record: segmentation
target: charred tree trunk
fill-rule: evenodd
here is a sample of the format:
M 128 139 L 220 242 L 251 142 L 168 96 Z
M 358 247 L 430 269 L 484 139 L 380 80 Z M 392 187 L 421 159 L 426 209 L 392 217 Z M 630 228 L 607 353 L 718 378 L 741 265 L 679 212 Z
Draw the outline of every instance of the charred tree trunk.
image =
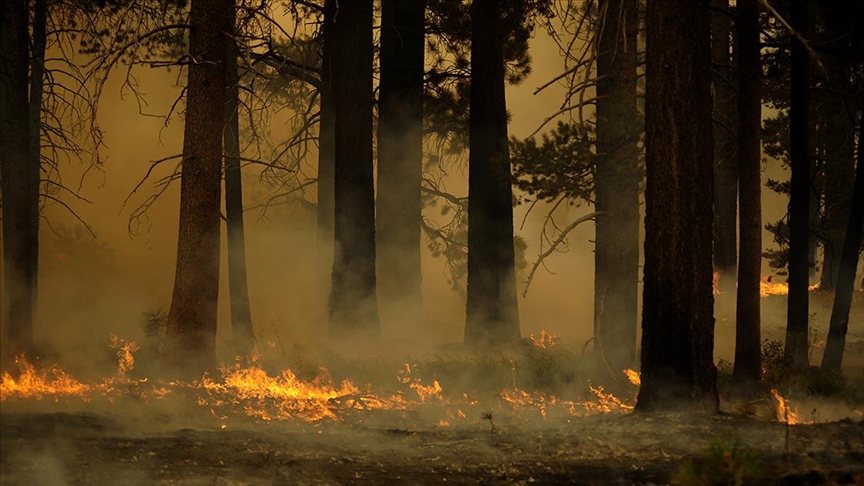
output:
M 47 5 L 46 0 L 35 0 L 34 4 L 32 36 L 32 49 L 30 65 L 29 132 L 29 203 L 31 207 L 31 229 L 30 236 L 31 256 L 32 292 L 34 320 L 37 309 L 38 286 L 40 207 L 41 166 L 41 118 L 45 71 L 46 29 Z
M 761 71 L 759 9 L 759 0 L 737 0 L 737 24 L 739 72 L 738 109 L 739 116 L 738 131 L 738 168 L 740 191 L 740 242 L 737 285 L 736 328 L 736 342 L 733 381 L 739 384 L 755 384 L 761 380 L 761 322 L 760 313 L 761 299 L 760 290 L 762 243 L 761 200 Z
M 29 62 L 28 41 L 28 4 L 26 0 L 11 0 L 3 2 L 2 32 L 0 30 L 0 158 L 2 170 L 3 280 L 3 313 L 6 321 L 3 339 L 5 349 L 13 353 L 31 350 L 33 345 L 33 332 L 34 288 L 37 276 L 33 273 L 33 221 L 39 216 L 33 212 L 39 206 L 32 204 L 31 180 L 30 131 L 28 96 L 28 66 Z
M 167 323 L 167 360 L 181 373 L 194 375 L 215 369 L 215 351 L 220 254 L 220 213 L 224 108 L 226 73 L 226 33 L 230 31 L 230 0 L 193 0 L 191 4 L 189 52 L 192 60 L 188 67 L 188 75 L 180 202 L 180 218 L 176 270 L 173 295 Z
M 240 151 L 239 114 L 239 95 L 238 50 L 234 38 L 226 35 L 226 95 L 224 109 L 225 196 L 227 231 L 228 273 L 232 331 L 235 351 L 238 355 L 251 356 L 255 344 L 248 290 L 246 260 Z M 236 10 L 232 4 L 229 24 L 236 29 Z
M 335 204 L 333 269 L 329 304 L 331 336 L 342 340 L 378 338 L 379 334 L 379 322 L 376 290 L 375 210 L 373 170 L 373 81 L 372 77 L 373 55 L 372 23 L 373 19 L 373 0 L 342 0 L 339 4 L 332 31 L 332 45 L 339 47 L 332 50 L 332 88 L 336 120 L 335 129 Z
M 864 147 L 864 115 L 859 125 L 859 130 L 857 164 L 851 208 L 844 240 L 838 277 L 825 352 L 823 356 L 822 368 L 834 371 L 839 371 L 842 363 L 850 312 L 854 289 L 854 281 L 864 229 Z
M 827 89 L 820 103 L 820 110 L 824 115 L 824 123 L 825 129 L 823 190 L 826 222 L 823 246 L 824 256 L 819 290 L 835 290 L 842 260 L 841 255 L 850 207 L 855 170 L 854 135 L 855 129 L 854 104 L 849 95 L 850 90 L 849 81 L 851 73 L 846 62 L 836 55 L 826 55 L 823 62 L 828 71 Z
M 636 345 L 639 256 L 639 186 L 641 175 L 638 164 L 640 126 L 636 100 L 636 70 L 637 0 L 601 0 L 597 66 L 597 159 L 595 176 L 596 210 L 602 214 L 596 219 L 594 323 L 595 353 L 598 358 L 598 369 L 611 373 L 612 380 L 620 375 L 623 369 L 633 367 L 636 356 Z
M 424 32 L 425 0 L 382 0 L 378 136 L 378 191 L 377 208 L 378 280 L 382 317 L 395 323 L 418 324 L 422 316 L 420 247 L 423 120 Z
M 730 50 L 731 40 L 731 26 L 728 0 L 712 0 L 711 27 L 712 35 L 711 58 L 712 63 L 713 115 L 714 195 L 714 268 L 720 274 L 719 286 L 725 293 L 735 290 L 737 258 L 736 239 L 738 184 L 738 170 L 736 152 L 737 124 L 738 120 L 736 94 L 736 73 L 733 68 Z
M 789 285 L 786 340 L 786 353 L 797 367 L 808 366 L 808 331 L 809 309 L 808 294 L 809 272 L 809 259 L 810 179 L 809 137 L 808 122 L 809 90 L 808 84 L 809 72 L 809 63 L 808 54 L 804 45 L 798 38 L 793 38 L 791 50 L 791 71 L 790 144 L 791 173 L 789 215 Z M 807 7 L 806 0 L 792 0 L 790 20 L 793 28 L 802 36 L 807 37 Z
M 504 47 L 505 37 L 504 10 L 506 2 L 495 0 L 474 0 L 470 6 L 471 24 L 471 67 L 469 145 L 469 200 L 467 302 L 465 343 L 474 346 L 494 346 L 516 342 L 521 338 L 515 282 L 512 195 L 512 178 L 508 146 L 505 83 Z
M 320 99 L 319 144 L 317 185 L 318 189 L 316 250 L 317 276 L 319 295 L 325 298 L 329 294 L 331 275 L 333 266 L 335 201 L 334 191 L 335 177 L 335 111 L 332 88 L 333 72 L 332 60 L 333 52 L 333 20 L 336 14 L 336 0 L 325 0 L 322 29 L 322 50 L 321 54 L 322 64 L 319 93 Z
M 646 160 L 646 220 L 642 339 L 642 382 L 636 407 L 639 412 L 683 408 L 715 410 L 718 405 L 715 367 L 713 361 L 712 223 L 713 217 L 711 197 L 712 181 L 712 145 L 709 1 L 651 0 L 647 12 Z

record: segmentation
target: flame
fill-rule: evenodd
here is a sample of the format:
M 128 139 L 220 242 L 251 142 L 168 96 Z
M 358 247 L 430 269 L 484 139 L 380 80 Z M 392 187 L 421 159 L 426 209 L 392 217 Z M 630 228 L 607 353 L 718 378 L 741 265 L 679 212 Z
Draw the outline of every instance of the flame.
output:
M 627 377 L 631 384 L 637 386 L 641 386 L 641 377 L 640 373 L 632 369 L 628 368 L 622 371 Z
M 771 389 L 772 394 L 777 403 L 775 413 L 777 420 L 791 425 L 796 424 L 807 424 L 812 422 L 802 420 L 801 416 L 797 409 L 790 406 L 787 399 L 780 394 L 776 389 Z
M 714 273 L 713 271 L 712 282 L 713 294 L 716 295 L 721 295 L 726 293 L 724 292 L 719 289 L 720 273 L 719 271 L 715 271 Z
M 560 336 L 549 333 L 546 329 L 541 329 L 539 336 L 535 338 L 535 336 L 533 333 L 529 335 L 530 339 L 535 346 L 544 349 L 548 349 L 560 343 Z
M 4 372 L 0 384 L 0 402 L 11 399 L 23 400 L 28 399 L 40 400 L 47 396 L 56 400 L 62 397 L 77 397 L 86 399 L 92 387 L 80 382 L 55 365 L 45 370 L 37 372 L 34 366 L 21 356 L 17 356 L 15 360 L 20 372 L 17 379 L 12 377 L 8 372 Z
M 772 276 L 762 277 L 760 284 L 760 295 L 763 297 L 767 297 L 771 295 L 788 295 L 789 291 L 788 282 L 772 282 Z M 818 283 L 808 286 L 808 291 L 813 291 L 819 289 L 819 283 Z

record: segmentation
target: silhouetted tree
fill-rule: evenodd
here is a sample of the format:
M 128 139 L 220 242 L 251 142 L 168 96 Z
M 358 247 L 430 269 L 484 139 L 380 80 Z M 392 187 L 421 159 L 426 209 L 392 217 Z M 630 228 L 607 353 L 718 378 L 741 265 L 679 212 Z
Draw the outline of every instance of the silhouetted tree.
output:
M 333 98 L 333 53 L 334 49 L 333 30 L 333 21 L 336 14 L 336 0 L 324 0 L 320 38 L 321 50 L 321 66 L 319 92 L 319 113 L 317 207 L 316 260 L 318 270 L 317 274 L 319 287 L 322 297 L 329 294 L 333 263 L 334 248 L 335 188 L 335 104 Z
M 632 367 L 636 358 L 637 292 L 639 277 L 639 186 L 642 176 L 638 161 L 639 152 L 638 143 L 642 128 L 637 108 L 636 66 L 637 62 L 638 2 L 634 0 L 600 0 L 599 5 L 599 24 L 596 29 L 597 40 L 596 167 L 594 177 L 597 216 L 595 226 L 594 338 L 598 369 L 611 373 L 610 378 L 617 377 L 623 369 Z
M 425 0 L 384 0 L 381 5 L 380 70 L 378 123 L 378 186 L 376 227 L 379 292 L 382 316 L 395 322 L 414 324 L 420 319 L 422 310 L 420 248 L 422 163 L 423 159 L 423 102 L 424 80 L 424 26 Z
M 38 218 L 37 206 L 33 204 L 31 187 L 32 177 L 32 161 L 30 157 L 30 128 L 28 98 L 28 69 L 30 56 L 28 49 L 28 2 L 24 0 L 3 1 L 0 29 L 0 159 L 2 179 L 3 271 L 3 297 L 2 303 L 5 328 L 3 339 L 11 352 L 31 350 L 33 343 L 34 287 L 36 280 L 34 261 L 34 219 Z
M 642 380 L 636 407 L 640 412 L 678 408 L 716 409 L 718 401 L 713 353 L 714 333 L 712 278 L 712 201 L 704 196 L 712 190 L 712 145 L 709 1 L 651 0 L 647 8 L 646 152 L 646 224 L 641 364 Z
M 736 341 L 733 380 L 737 383 L 757 383 L 761 377 L 761 325 L 760 316 L 761 296 L 760 292 L 762 243 L 761 202 L 761 77 L 762 73 L 759 14 L 759 0 L 739 0 L 737 4 L 737 15 L 736 26 L 738 42 L 739 75 L 738 80 L 738 177 L 740 189 L 740 236 L 737 287 L 736 326 Z
M 380 333 L 376 289 L 375 211 L 373 169 L 373 82 L 372 78 L 373 56 L 372 22 L 373 0 L 344 0 L 338 4 L 338 11 L 332 24 L 331 82 L 335 114 L 335 185 L 334 256 L 329 304 L 331 336 L 340 339 L 365 338 L 377 338 Z
M 515 283 L 512 196 L 512 179 L 508 146 L 505 89 L 504 43 L 507 39 L 507 25 L 504 18 L 510 3 L 496 0 L 474 0 L 471 5 L 471 85 L 470 89 L 468 247 L 467 306 L 465 341 L 468 345 L 485 346 L 516 342 L 521 337 Z
M 806 39 L 808 34 L 808 19 L 807 0 L 791 0 L 790 23 L 796 34 L 791 47 L 790 151 L 791 169 L 789 216 L 789 285 L 786 339 L 786 353 L 799 368 L 808 365 L 809 284 L 809 258 L 810 176 L 808 113 L 809 99 L 809 55 L 802 39 Z
M 730 47 L 732 38 L 731 15 L 728 0 L 712 0 L 711 25 L 712 40 L 711 53 L 712 66 L 713 116 L 715 122 L 713 126 L 714 186 L 714 265 L 720 276 L 719 286 L 727 292 L 735 288 L 737 257 L 737 230 L 738 168 L 736 154 L 737 120 L 736 79 L 737 73 L 733 67 Z
M 254 335 L 251 314 L 247 278 L 244 227 L 242 182 L 240 156 L 239 95 L 238 49 L 236 43 L 236 7 L 231 0 L 229 24 L 232 28 L 231 35 L 225 35 L 226 49 L 226 91 L 224 107 L 224 115 L 225 187 L 225 200 L 227 227 L 228 272 L 232 330 L 235 352 L 241 355 L 250 355 L 254 347 Z
M 167 342 L 166 358 L 181 372 L 195 374 L 215 368 L 215 354 L 220 255 L 220 215 L 224 108 L 226 85 L 226 33 L 232 32 L 230 0 L 192 0 L 190 11 L 189 58 L 180 196 L 180 221 L 174 290 L 167 323 Z

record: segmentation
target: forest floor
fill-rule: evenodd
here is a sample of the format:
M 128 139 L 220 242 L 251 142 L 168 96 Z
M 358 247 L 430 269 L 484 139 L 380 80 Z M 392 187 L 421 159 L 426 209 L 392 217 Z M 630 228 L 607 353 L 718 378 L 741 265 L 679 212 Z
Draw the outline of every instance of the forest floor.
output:
M 190 412 L 142 411 L 138 405 L 128 406 L 116 400 L 111 408 L 93 412 L 86 403 L 67 411 L 68 403 L 3 403 L 0 420 L 0 485 L 122 484 L 127 485 L 168 484 L 196 485 L 381 484 L 687 484 L 864 484 L 864 424 L 860 410 L 846 408 L 847 418 L 825 423 L 789 425 L 761 412 L 748 417 L 731 413 L 644 416 L 630 413 L 609 413 L 583 417 L 539 417 L 504 413 L 471 413 L 457 424 L 442 427 L 431 414 L 401 410 L 356 410 L 335 420 L 325 419 L 310 424 L 302 421 L 218 420 L 199 409 L 195 418 Z M 824 414 L 836 413 L 826 404 Z

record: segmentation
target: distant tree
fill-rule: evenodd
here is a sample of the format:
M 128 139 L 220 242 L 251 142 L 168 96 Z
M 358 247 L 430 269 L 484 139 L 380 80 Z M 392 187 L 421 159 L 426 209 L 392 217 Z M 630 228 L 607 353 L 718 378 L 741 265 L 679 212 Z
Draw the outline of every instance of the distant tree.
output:
M 646 152 L 646 222 L 641 364 L 642 382 L 636 405 L 638 412 L 685 408 L 715 410 L 718 405 L 716 370 L 713 362 L 714 332 L 712 280 L 712 202 L 706 195 L 712 192 L 712 145 L 709 1 L 651 0 L 647 7 Z
M 712 0 L 711 24 L 712 42 L 711 50 L 713 103 L 714 171 L 714 266 L 720 277 L 719 287 L 725 291 L 730 291 L 735 288 L 737 257 L 737 230 L 738 172 L 736 154 L 737 123 L 736 72 L 732 63 L 732 15 L 728 0 Z
M 500 2 L 496 0 L 474 0 L 471 5 L 471 65 L 469 155 L 468 255 L 467 306 L 465 343 L 474 346 L 491 346 L 517 342 L 521 338 L 515 282 L 513 231 L 512 178 L 508 148 L 504 48 L 508 32 L 505 18 L 510 2 Z
M 740 191 L 740 235 L 737 286 L 736 329 L 736 340 L 733 379 L 736 383 L 751 384 L 759 382 L 762 374 L 761 357 L 761 320 L 760 313 L 761 299 L 760 288 L 762 261 L 761 183 L 761 98 L 760 93 L 762 72 L 759 15 L 760 11 L 759 0 L 739 0 L 737 4 L 737 17 L 736 24 L 739 66 L 738 85 L 738 137 L 737 168 Z
M 790 150 L 791 172 L 789 214 L 789 284 L 786 338 L 786 353 L 798 367 L 808 366 L 809 284 L 809 263 L 810 175 L 808 114 L 809 98 L 809 54 L 803 41 L 809 36 L 807 0 L 791 0 L 790 24 L 797 34 L 792 41 L 791 54 Z
M 242 182 L 240 156 L 240 130 L 239 121 L 240 99 L 240 79 L 238 67 L 239 51 L 237 47 L 237 19 L 235 2 L 231 0 L 229 16 L 230 34 L 225 36 L 226 66 L 224 117 L 225 122 L 223 140 L 225 156 L 225 204 L 226 210 L 229 293 L 232 330 L 235 352 L 240 355 L 250 355 L 253 351 L 255 340 L 252 322 L 247 281 Z
M 638 144 L 642 129 L 640 116 L 637 110 L 637 64 L 638 2 L 634 0 L 600 0 L 599 5 L 599 24 L 596 29 L 597 41 L 596 166 L 594 183 L 596 194 L 595 208 L 598 214 L 595 225 L 594 344 L 599 370 L 608 371 L 611 379 L 617 377 L 623 369 L 632 367 L 636 359 L 637 295 L 639 276 L 639 196 L 642 174 L 640 169 Z
M 332 24 L 331 81 L 335 115 L 335 185 L 334 256 L 329 305 L 331 336 L 341 340 L 378 338 L 380 332 L 376 288 L 375 213 L 373 168 L 373 78 L 373 41 L 372 36 L 373 0 L 348 0 L 339 3 L 337 13 Z
M 3 340 L 8 340 L 7 349 L 12 352 L 29 351 L 33 345 L 34 289 L 36 278 L 33 262 L 36 258 L 34 244 L 38 237 L 32 234 L 35 229 L 34 220 L 38 218 L 37 206 L 33 204 L 31 187 L 33 166 L 30 156 L 30 129 L 28 97 L 29 78 L 28 71 L 30 56 L 28 49 L 28 2 L 24 0 L 3 1 L 0 37 L 0 157 L 2 181 L 3 267 L 3 290 L 2 303 L 5 326 Z
M 182 373 L 195 374 L 214 369 L 217 320 L 217 307 L 219 286 L 222 160 L 226 81 L 226 33 L 232 32 L 230 0 L 192 0 L 190 12 L 189 57 L 180 200 L 180 219 L 174 290 L 167 323 L 166 336 L 167 342 L 166 359 Z
M 384 0 L 381 6 L 380 69 L 378 121 L 378 178 L 376 228 L 379 296 L 382 316 L 395 322 L 417 324 L 422 314 L 420 249 L 421 205 L 421 189 L 423 166 L 424 27 L 425 0 Z

